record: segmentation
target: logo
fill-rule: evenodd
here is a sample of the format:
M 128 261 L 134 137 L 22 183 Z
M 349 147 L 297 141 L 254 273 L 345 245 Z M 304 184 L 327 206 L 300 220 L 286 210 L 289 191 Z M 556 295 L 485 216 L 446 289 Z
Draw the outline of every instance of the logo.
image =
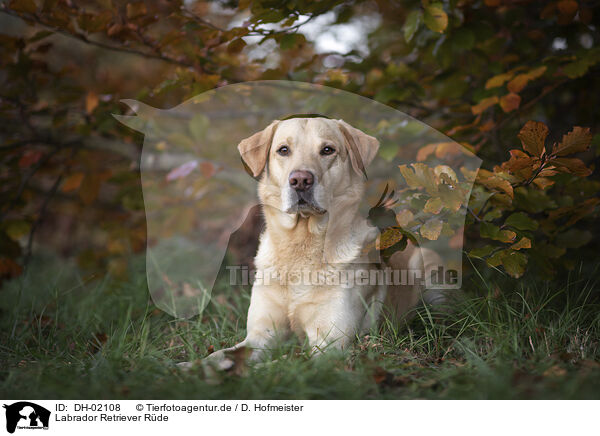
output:
M 6 428 L 9 433 L 14 433 L 16 429 L 48 429 L 51 412 L 43 407 L 31 402 L 22 401 L 7 405 L 2 405 L 6 410 Z

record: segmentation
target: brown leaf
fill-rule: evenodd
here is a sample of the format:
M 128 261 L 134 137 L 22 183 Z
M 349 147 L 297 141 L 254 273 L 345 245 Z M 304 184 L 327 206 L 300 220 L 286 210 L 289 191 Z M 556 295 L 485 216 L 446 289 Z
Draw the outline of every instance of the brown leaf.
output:
M 0 257 L 0 283 L 4 279 L 10 279 L 14 278 L 18 276 L 22 273 L 23 269 L 21 266 L 12 260 L 6 257 Z
M 528 121 L 517 136 L 521 141 L 524 150 L 534 156 L 538 157 L 542 156 L 545 150 L 544 144 L 549 131 L 547 126 L 543 122 Z
M 416 158 L 417 162 L 422 162 L 426 160 L 436 149 L 439 145 L 435 143 L 433 144 L 429 144 L 425 146 L 420 148 L 417 154 Z
M 43 152 L 38 150 L 26 150 L 23 154 L 19 160 L 18 164 L 20 168 L 27 168 L 33 165 L 39 161 L 43 155 Z
M 571 0 L 562 0 L 557 3 L 557 7 L 559 11 L 561 14 L 570 15 L 575 15 L 578 9 L 578 5 L 577 1 Z
M 563 136 L 561 143 L 557 145 L 553 148 L 553 154 L 560 156 L 564 156 L 566 155 L 584 151 L 588 149 L 592 140 L 592 136 L 589 128 L 584 128 L 576 126 L 570 132 Z
M 565 369 L 558 365 L 554 365 L 548 369 L 543 373 L 544 376 L 549 377 L 562 377 L 566 375 L 567 373 L 566 369 Z
M 512 93 L 508 93 L 510 94 L 505 95 L 500 98 L 500 105 L 503 111 L 506 113 L 510 112 L 516 109 L 520 106 L 521 98 L 518 94 Z
M 513 188 L 509 181 L 503 178 L 492 173 L 491 172 L 489 176 L 486 172 L 480 170 L 477 177 L 476 182 L 492 190 L 499 190 L 505 192 L 510 198 L 514 198 Z
M 206 161 L 200 163 L 199 168 L 201 173 L 203 177 L 208 178 L 212 177 L 216 172 L 216 170 L 215 165 L 210 162 Z
M 579 159 L 575 158 L 555 158 L 550 161 L 551 164 L 555 166 L 557 170 L 574 174 L 580 176 L 584 177 L 588 176 L 592 173 L 591 169 L 587 168 L 583 161 Z
M 241 38 L 236 38 L 228 44 L 227 48 L 227 52 L 231 54 L 236 54 L 242 51 L 245 46 L 247 45 L 245 41 Z
M 533 181 L 533 183 L 541 189 L 544 190 L 551 186 L 555 184 L 555 182 L 554 181 L 544 177 L 536 177 Z
M 91 353 L 96 353 L 101 350 L 103 346 L 104 346 L 108 339 L 108 338 L 107 334 L 103 332 L 99 332 L 99 333 L 94 334 L 91 340 L 89 341 L 88 346 L 88 351 Z
M 8 7 L 13 10 L 17 12 L 25 13 L 29 13 L 34 14 L 37 10 L 37 6 L 33 0 L 10 0 Z
M 98 100 L 98 95 L 93 91 L 89 91 L 86 96 L 85 106 L 87 114 L 91 114 L 98 105 L 99 99 Z
M 61 188 L 62 191 L 66 193 L 66 192 L 70 192 L 78 189 L 80 186 L 84 178 L 84 174 L 80 172 L 79 173 L 75 173 L 66 178 L 66 179 Z
M 128 3 L 126 8 L 127 18 L 131 20 L 146 14 L 147 13 L 147 9 L 145 4 L 143 1 L 140 1 L 136 2 Z
M 79 191 L 79 196 L 84 204 L 88 205 L 94 202 L 98 195 L 100 188 L 101 180 L 97 173 L 90 173 L 85 175 L 81 184 Z

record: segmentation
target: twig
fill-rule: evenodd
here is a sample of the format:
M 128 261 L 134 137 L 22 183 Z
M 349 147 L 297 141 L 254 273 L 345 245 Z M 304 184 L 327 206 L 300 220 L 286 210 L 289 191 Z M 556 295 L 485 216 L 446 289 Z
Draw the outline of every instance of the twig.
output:
M 45 198 L 37 218 L 33 224 L 28 237 L 26 253 L 23 264 L 27 265 L 31 257 L 32 253 L 32 248 L 34 236 L 37 229 L 43 220 L 44 218 L 47 207 L 50 201 L 54 196 L 63 177 L 65 171 L 63 170 L 59 175 L 52 186 L 47 197 Z

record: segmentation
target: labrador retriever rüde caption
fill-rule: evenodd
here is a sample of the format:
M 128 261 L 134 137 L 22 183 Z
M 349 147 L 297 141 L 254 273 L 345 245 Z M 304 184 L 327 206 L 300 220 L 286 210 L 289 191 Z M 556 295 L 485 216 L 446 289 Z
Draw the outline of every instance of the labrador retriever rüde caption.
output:
M 383 269 L 381 262 L 373 262 L 367 257 L 365 248 L 373 244 L 379 233 L 378 229 L 359 213 L 359 206 L 365 191 L 366 168 L 374 158 L 379 147 L 379 140 L 344 122 L 321 117 L 300 117 L 273 122 L 261 131 L 241 141 L 238 148 L 247 171 L 259 181 L 258 193 L 266 224 L 255 259 L 256 276 L 252 289 L 245 339 L 233 347 L 217 351 L 209 356 L 211 360 L 223 358 L 227 352 L 244 347 L 250 350 L 250 360 L 257 360 L 267 352 L 274 342 L 292 333 L 306 339 L 316 354 L 333 347 L 341 349 L 351 344 L 356 335 L 366 333 L 380 317 L 383 310 L 400 318 L 420 302 L 424 288 L 421 284 L 393 285 L 372 272 Z M 434 251 L 408 244 L 407 248 L 392 255 L 387 264 L 395 271 L 422 271 L 424 276 L 440 264 L 440 258 Z

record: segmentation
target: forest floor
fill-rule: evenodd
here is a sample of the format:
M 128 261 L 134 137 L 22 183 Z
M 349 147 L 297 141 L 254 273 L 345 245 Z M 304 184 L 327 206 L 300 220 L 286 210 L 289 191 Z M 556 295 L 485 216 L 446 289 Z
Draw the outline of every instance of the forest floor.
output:
M 126 281 L 106 277 L 73 284 L 70 270 L 58 263 L 38 260 L 19 278 L 0 288 L 0 397 L 11 399 L 415 399 L 600 399 L 600 310 L 597 274 L 572 273 L 560 283 L 550 282 L 512 281 L 512 288 L 472 275 L 465 296 L 455 303 L 452 312 L 436 313 L 422 307 L 407 326 L 384 321 L 378 330 L 356 340 L 355 346 L 343 352 L 330 351 L 317 358 L 310 358 L 306 347 L 294 340 L 278 345 L 269 361 L 249 367 L 241 355 L 233 357 L 236 364 L 231 371 L 218 371 L 201 363 L 187 373 L 175 367 L 177 362 L 197 360 L 222 347 L 231 345 L 244 338 L 249 295 L 220 290 L 201 315 L 189 320 L 177 320 L 156 308 L 150 299 L 143 270 Z

